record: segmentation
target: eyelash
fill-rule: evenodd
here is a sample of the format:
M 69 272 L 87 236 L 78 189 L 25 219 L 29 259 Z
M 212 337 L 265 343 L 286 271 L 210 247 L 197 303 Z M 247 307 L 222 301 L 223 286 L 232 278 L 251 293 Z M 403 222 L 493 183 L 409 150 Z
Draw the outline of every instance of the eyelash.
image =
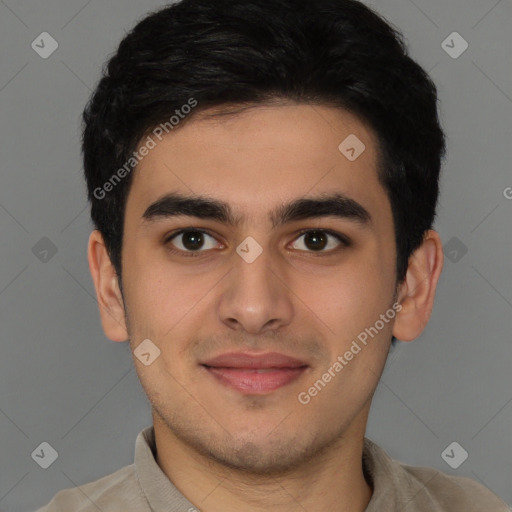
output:
M 351 244 L 350 240 L 345 236 L 340 233 L 327 229 L 312 229 L 310 228 L 301 230 L 293 241 L 308 233 L 322 233 L 334 237 L 339 241 L 343 248 L 348 248 Z M 165 239 L 163 244 L 167 246 L 176 237 L 182 234 L 192 232 L 205 234 L 215 239 L 215 236 L 208 232 L 208 231 L 196 228 L 186 228 L 169 234 Z M 186 257 L 201 257 L 209 250 L 185 251 L 168 246 L 168 250 L 171 254 Z M 340 247 L 326 251 L 300 251 L 302 252 L 306 252 L 315 257 L 334 254 L 340 251 Z

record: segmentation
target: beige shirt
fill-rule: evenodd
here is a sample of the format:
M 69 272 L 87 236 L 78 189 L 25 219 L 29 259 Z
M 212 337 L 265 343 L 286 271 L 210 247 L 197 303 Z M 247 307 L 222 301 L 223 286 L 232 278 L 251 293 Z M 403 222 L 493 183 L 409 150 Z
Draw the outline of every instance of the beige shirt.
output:
M 511 512 L 511 508 L 482 485 L 468 478 L 447 475 L 432 468 L 408 466 L 390 458 L 384 450 L 365 437 L 363 451 L 363 465 L 366 476 L 373 486 L 373 495 L 365 512 Z M 150 426 L 142 430 L 136 438 L 134 463 L 95 481 L 76 488 L 59 491 L 50 503 L 36 512 L 121 512 L 198 512 L 198 508 L 193 506 L 170 481 L 157 464 L 154 457 L 155 450 L 154 429 Z

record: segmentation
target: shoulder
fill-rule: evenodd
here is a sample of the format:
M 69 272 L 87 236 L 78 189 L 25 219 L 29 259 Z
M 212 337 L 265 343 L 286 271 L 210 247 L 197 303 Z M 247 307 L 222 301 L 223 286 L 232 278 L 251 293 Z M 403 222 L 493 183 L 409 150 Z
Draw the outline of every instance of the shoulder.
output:
M 436 505 L 440 511 L 452 511 L 463 510 L 467 512 L 479 512 L 483 510 L 497 512 L 512 512 L 511 508 L 505 504 L 502 500 L 483 485 L 468 477 L 449 475 L 433 468 L 411 466 L 400 464 L 404 471 L 423 486 L 425 499 Z
M 365 472 L 373 482 L 374 492 L 366 512 L 376 512 L 382 509 L 403 509 L 409 512 L 483 512 L 512 512 L 511 508 L 483 485 L 467 477 L 449 475 L 434 468 L 407 465 L 390 457 L 385 450 L 367 438 L 365 438 L 363 461 Z
M 124 467 L 95 481 L 73 488 L 66 489 L 59 491 L 47 505 L 37 510 L 36 512 L 97 512 L 99 508 L 103 512 L 119 511 L 128 512 L 142 511 L 146 503 L 138 482 L 134 464 Z

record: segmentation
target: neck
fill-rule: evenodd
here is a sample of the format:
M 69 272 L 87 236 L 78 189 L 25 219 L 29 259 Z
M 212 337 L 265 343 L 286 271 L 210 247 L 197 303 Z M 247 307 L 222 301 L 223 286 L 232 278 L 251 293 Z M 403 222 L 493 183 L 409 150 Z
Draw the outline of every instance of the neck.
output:
M 278 512 L 305 510 L 313 512 L 364 512 L 372 496 L 372 487 L 365 479 L 362 464 L 364 429 L 354 429 L 323 452 L 292 470 L 276 475 L 260 475 L 229 468 L 199 453 L 176 438 L 162 422 L 154 416 L 157 463 L 179 491 L 204 512 L 222 512 L 240 510 L 247 512 L 273 511 Z

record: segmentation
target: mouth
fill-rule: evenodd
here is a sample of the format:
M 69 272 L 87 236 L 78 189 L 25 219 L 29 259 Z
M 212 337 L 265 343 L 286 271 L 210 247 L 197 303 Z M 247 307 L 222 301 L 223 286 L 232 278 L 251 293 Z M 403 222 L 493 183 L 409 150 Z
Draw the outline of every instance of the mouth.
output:
M 274 352 L 260 354 L 240 353 L 223 354 L 201 364 L 206 370 L 218 383 L 245 394 L 265 394 L 276 390 L 295 381 L 309 368 L 308 364 L 295 358 Z

